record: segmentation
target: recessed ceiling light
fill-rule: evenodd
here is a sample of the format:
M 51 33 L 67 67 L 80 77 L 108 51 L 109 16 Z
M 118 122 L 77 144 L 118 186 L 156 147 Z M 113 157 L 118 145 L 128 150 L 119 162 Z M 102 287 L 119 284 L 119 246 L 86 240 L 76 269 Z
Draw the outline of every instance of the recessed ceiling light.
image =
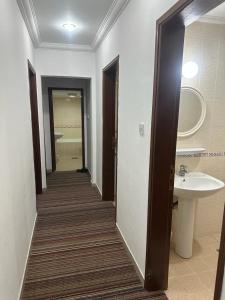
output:
M 75 30 L 77 26 L 75 24 L 71 23 L 65 23 L 64 25 L 63 23 L 63 28 L 70 32 L 71 32 Z
M 183 66 L 183 68 L 182 73 L 184 77 L 189 79 L 193 78 L 198 74 L 199 70 L 198 64 L 196 62 L 190 61 L 186 63 Z

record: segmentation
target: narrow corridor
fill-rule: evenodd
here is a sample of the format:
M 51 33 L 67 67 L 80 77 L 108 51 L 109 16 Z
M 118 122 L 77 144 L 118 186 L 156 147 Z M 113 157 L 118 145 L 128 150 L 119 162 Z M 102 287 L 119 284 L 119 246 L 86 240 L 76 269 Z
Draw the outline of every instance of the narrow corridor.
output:
M 48 191 L 38 198 L 38 216 L 34 234 L 30 256 L 27 268 L 22 300 L 73 299 L 130 299 L 150 299 L 163 300 L 167 299 L 163 293 L 149 293 L 144 290 L 130 258 L 126 250 L 115 225 L 115 209 L 111 202 L 102 202 L 97 189 L 92 186 L 88 175 L 71 172 L 59 172 L 48 177 Z

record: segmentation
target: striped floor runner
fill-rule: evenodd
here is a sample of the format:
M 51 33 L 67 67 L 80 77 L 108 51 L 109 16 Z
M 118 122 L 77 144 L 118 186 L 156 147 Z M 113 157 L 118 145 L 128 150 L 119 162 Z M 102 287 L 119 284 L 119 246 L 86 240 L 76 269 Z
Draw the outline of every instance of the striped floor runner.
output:
M 162 300 L 168 299 L 163 293 L 149 293 L 143 289 L 140 280 L 126 251 L 120 236 L 115 226 L 115 210 L 111 202 L 101 202 L 98 191 L 90 183 L 89 175 L 70 172 L 54 173 L 48 177 L 48 191 L 38 198 L 38 216 L 25 278 L 22 300 L 74 300 L 78 299 L 105 300 L 133 300 L 145 299 Z

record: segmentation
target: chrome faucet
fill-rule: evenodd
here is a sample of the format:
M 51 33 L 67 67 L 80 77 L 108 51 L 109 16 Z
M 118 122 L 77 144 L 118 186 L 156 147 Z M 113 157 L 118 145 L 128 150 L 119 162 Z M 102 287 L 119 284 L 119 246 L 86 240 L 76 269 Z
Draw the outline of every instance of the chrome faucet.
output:
M 179 170 L 178 175 L 182 177 L 186 177 L 184 176 L 188 173 L 188 169 L 187 166 L 184 165 L 180 165 L 180 169 Z

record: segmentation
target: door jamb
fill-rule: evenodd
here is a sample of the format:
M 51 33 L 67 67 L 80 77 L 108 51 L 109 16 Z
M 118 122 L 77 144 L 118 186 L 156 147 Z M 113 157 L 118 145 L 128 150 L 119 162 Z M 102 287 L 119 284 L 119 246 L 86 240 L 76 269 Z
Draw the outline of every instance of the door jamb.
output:
M 150 161 L 149 184 L 148 209 L 147 232 L 146 260 L 145 281 L 145 288 L 151 291 L 158 290 L 166 290 L 168 286 L 168 275 L 172 208 L 176 150 L 177 131 L 179 110 L 179 102 L 181 83 L 181 71 L 182 67 L 181 54 L 183 55 L 183 50 L 184 32 L 179 35 L 181 49 L 176 50 L 176 44 L 163 44 L 167 37 L 180 29 L 181 30 L 195 21 L 200 17 L 223 2 L 225 0 L 180 0 L 156 22 L 156 44 L 153 104 L 151 142 Z M 214 300 L 219 300 L 221 295 L 224 272 L 225 258 L 225 215 L 224 213 L 221 243 Z M 165 51 L 178 51 L 178 63 L 174 66 L 173 55 L 170 60 L 165 59 Z M 165 98 L 172 103 L 171 115 L 163 113 Z M 171 77 L 171 73 L 174 78 L 173 83 L 166 85 L 166 80 Z M 163 156 L 165 153 L 165 148 L 168 151 L 166 161 Z M 170 126 L 165 127 L 166 121 L 169 121 Z M 163 45 L 167 48 L 163 52 Z M 157 262 L 159 271 L 156 270 Z M 160 247 L 164 249 L 160 252 Z M 164 255 L 159 256 L 159 252 Z M 161 177 L 159 185 L 159 176 Z
M 28 59 L 28 78 L 29 82 L 30 100 L 31 119 L 32 129 L 33 153 L 34 157 L 34 165 L 35 177 L 36 193 L 37 195 L 42 194 L 42 174 L 41 161 L 40 140 L 39 124 L 38 107 L 37 94 L 36 73 L 30 61 Z
M 103 121 L 103 132 L 102 147 L 103 151 L 102 166 L 102 200 L 105 201 L 113 201 L 113 198 L 114 194 L 109 196 L 111 197 L 109 198 L 105 195 L 109 192 L 107 192 L 107 188 L 105 183 L 109 181 L 108 180 L 106 173 L 106 162 L 110 164 L 111 156 L 113 155 L 109 155 L 109 151 L 106 148 L 106 140 L 108 140 L 108 127 L 106 123 L 107 118 L 106 117 L 106 113 L 105 111 L 106 107 L 105 105 L 106 101 L 110 101 L 109 97 L 111 96 L 107 93 L 106 84 L 106 76 L 108 71 L 109 73 L 112 68 L 116 68 L 118 78 L 116 79 L 119 79 L 119 56 L 118 56 L 110 62 L 103 70 L 103 84 L 102 99 L 103 107 L 102 111 Z M 115 114 L 117 114 L 117 139 L 116 143 L 117 153 L 117 162 L 116 162 L 118 165 L 118 113 L 119 99 L 117 99 L 117 112 L 115 108 Z M 115 170 L 116 169 L 112 168 L 113 175 L 112 185 L 110 189 L 114 189 L 115 179 Z M 115 156 L 114 158 L 114 165 L 115 163 Z M 115 84 L 115 89 L 116 87 L 116 82 Z
M 81 93 L 81 111 L 82 131 L 82 169 L 77 171 L 86 172 L 87 172 L 86 166 L 85 165 L 86 161 L 85 154 L 85 134 L 84 115 L 84 92 L 83 88 L 73 88 L 49 87 L 48 90 L 49 105 L 50 123 L 51 144 L 52 167 L 52 172 L 56 172 L 56 156 L 55 145 L 54 126 L 54 119 L 53 100 L 53 91 L 56 90 L 61 91 L 59 90 L 72 91 L 76 91 Z

